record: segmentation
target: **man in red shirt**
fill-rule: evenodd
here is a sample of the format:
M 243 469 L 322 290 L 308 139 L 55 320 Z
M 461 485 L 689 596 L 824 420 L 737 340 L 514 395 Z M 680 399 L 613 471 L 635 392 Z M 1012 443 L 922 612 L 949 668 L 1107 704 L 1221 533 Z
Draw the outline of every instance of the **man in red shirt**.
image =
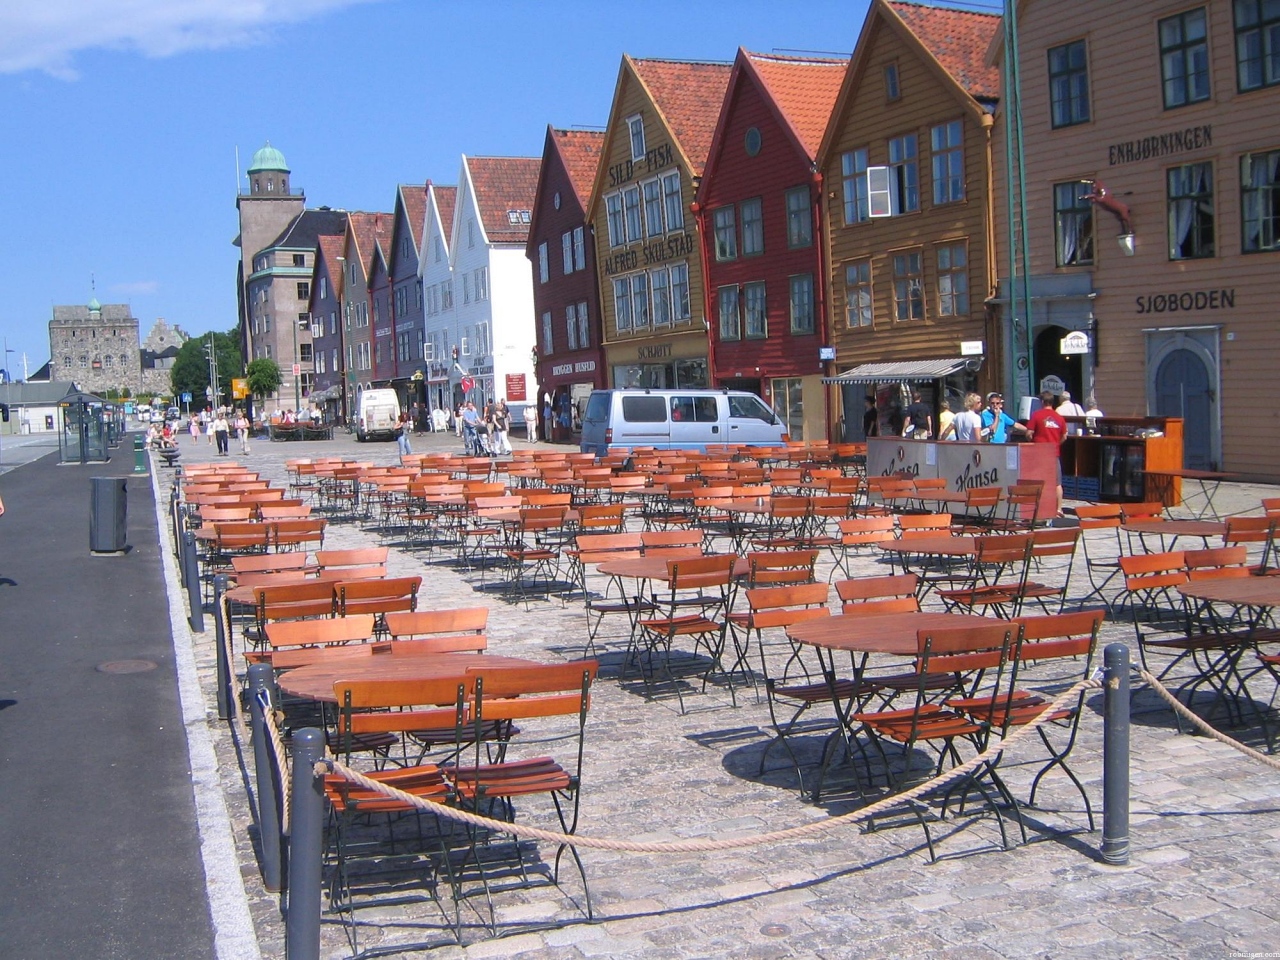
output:
M 1039 443 L 1052 444 L 1057 459 L 1057 486 L 1056 491 L 1057 513 L 1061 514 L 1063 495 L 1060 456 L 1060 448 L 1067 431 L 1066 422 L 1053 406 L 1054 396 L 1051 392 L 1045 391 L 1040 394 L 1041 407 L 1031 417 L 1025 427 L 1019 425 L 1015 428 L 1028 435 L 1032 442 Z

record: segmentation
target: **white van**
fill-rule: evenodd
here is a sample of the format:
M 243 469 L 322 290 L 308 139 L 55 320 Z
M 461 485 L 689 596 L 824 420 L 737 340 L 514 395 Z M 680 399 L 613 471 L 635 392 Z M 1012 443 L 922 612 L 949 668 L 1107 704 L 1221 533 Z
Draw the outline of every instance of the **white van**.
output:
M 397 393 L 392 389 L 370 389 L 362 392 L 359 398 L 356 428 L 356 435 L 359 442 L 377 438 L 388 440 L 395 440 L 398 422 L 401 410 Z
M 772 410 L 756 395 L 744 391 L 687 389 L 683 390 L 596 390 L 589 396 L 583 420 L 580 450 L 598 455 L 638 447 L 704 450 L 708 444 L 778 445 L 785 441 L 784 427 Z

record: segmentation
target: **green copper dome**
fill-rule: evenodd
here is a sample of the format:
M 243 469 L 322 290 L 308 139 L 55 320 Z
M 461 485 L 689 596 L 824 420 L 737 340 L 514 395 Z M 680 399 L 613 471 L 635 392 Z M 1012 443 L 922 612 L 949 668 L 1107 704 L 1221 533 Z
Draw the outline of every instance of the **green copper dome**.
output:
M 289 173 L 289 168 L 283 155 L 280 151 L 271 146 L 268 140 L 265 145 L 254 153 L 248 170 L 249 174 L 262 171 L 275 171 Z
M 87 306 L 90 312 L 101 312 L 101 305 L 96 297 L 92 297 Z

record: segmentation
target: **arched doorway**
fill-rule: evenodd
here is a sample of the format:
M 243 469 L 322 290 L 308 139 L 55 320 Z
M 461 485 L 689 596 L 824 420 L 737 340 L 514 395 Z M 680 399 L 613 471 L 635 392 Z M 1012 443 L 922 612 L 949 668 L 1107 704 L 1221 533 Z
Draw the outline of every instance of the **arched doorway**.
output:
M 1032 386 L 1032 392 L 1038 394 L 1040 382 L 1046 377 L 1052 375 L 1062 380 L 1074 399 L 1082 402 L 1085 395 L 1083 376 L 1083 355 L 1062 355 L 1060 342 L 1070 331 L 1060 326 L 1055 325 L 1043 328 L 1035 338 L 1033 348 L 1034 370 L 1035 381 Z
M 1184 467 L 1190 469 L 1216 470 L 1213 453 L 1213 397 L 1210 374 L 1202 358 L 1190 349 L 1178 348 L 1170 351 L 1160 360 L 1155 373 L 1154 392 L 1154 412 L 1156 416 L 1179 417 L 1183 418 L 1184 456 Z

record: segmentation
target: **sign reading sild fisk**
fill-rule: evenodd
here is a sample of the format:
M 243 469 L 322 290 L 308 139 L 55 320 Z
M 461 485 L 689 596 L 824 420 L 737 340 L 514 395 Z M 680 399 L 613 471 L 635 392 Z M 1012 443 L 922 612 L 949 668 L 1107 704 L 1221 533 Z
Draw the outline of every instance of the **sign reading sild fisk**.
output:
M 609 165 L 608 174 L 608 186 L 612 188 L 629 182 L 637 176 L 655 172 L 672 165 L 675 161 L 673 149 L 670 144 L 662 144 L 647 150 L 643 158 L 636 160 L 628 160 Z

